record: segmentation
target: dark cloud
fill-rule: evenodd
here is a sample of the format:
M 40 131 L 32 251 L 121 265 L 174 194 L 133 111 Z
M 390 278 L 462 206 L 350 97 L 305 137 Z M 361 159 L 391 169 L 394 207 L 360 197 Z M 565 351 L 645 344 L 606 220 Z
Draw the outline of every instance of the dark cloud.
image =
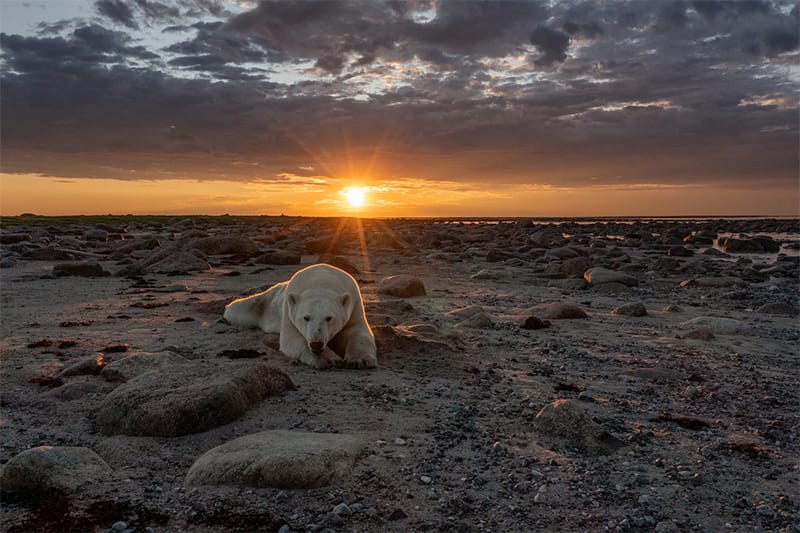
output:
M 95 6 L 99 13 L 112 21 L 123 25 L 130 28 L 139 28 L 135 20 L 133 12 L 126 2 L 122 0 L 96 0 Z
M 586 175 L 689 184 L 699 179 L 735 182 L 766 178 L 796 183 L 798 138 L 796 80 L 787 65 L 798 64 L 797 8 L 789 2 L 600 2 L 579 0 L 559 2 L 409 2 L 311 1 L 264 2 L 230 17 L 219 2 L 101 0 L 95 4 L 110 25 L 74 23 L 51 27 L 47 36 L 0 35 L 4 73 L 0 81 L 3 104 L 2 137 L 3 169 L 9 172 L 40 172 L 52 175 L 247 178 L 255 167 L 264 178 L 311 164 L 327 173 L 345 172 L 348 159 L 378 157 L 387 175 L 482 181 L 499 175 L 504 180 L 581 184 Z M 149 45 L 135 27 L 155 28 L 170 44 Z M 189 19 L 192 11 L 222 17 L 219 21 Z
M 536 62 L 547 66 L 551 65 L 555 62 L 563 62 L 567 57 L 566 52 L 569 46 L 570 40 L 569 35 L 547 27 L 539 25 L 535 29 L 530 36 L 530 41 L 542 55 L 537 60 Z

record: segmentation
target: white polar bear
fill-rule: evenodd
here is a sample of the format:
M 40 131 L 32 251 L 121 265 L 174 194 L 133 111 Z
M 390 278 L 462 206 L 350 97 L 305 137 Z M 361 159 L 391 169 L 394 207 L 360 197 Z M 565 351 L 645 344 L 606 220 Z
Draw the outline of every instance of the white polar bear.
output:
M 267 333 L 280 333 L 280 349 L 286 356 L 317 368 L 324 368 L 332 365 L 356 368 L 374 368 L 377 364 L 375 339 L 366 318 L 362 297 L 358 286 L 354 278 L 342 270 L 326 264 L 315 264 L 298 271 L 287 281 L 276 284 L 263 292 L 235 300 L 227 305 L 223 317 L 232 325 L 244 327 L 259 327 Z

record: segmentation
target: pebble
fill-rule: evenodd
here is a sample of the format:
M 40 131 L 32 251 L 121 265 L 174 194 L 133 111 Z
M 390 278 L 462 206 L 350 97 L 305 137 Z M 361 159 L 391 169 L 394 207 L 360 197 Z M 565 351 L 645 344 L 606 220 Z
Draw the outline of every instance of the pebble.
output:
M 335 506 L 332 511 L 334 515 L 339 516 L 348 516 L 351 514 L 351 510 L 349 506 L 342 502 Z
M 424 484 L 431 484 L 432 482 L 432 478 L 426 475 L 422 475 L 419 479 Z
M 120 532 L 125 530 L 128 528 L 128 524 L 124 521 L 118 521 L 113 524 L 111 528 L 113 531 L 117 531 Z

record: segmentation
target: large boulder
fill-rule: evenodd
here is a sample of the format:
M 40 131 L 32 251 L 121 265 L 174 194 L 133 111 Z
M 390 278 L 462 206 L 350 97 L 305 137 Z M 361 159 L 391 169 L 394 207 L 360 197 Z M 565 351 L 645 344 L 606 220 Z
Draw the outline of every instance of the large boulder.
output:
M 232 485 L 286 489 L 306 489 L 322 487 L 348 477 L 355 462 L 365 449 L 365 443 L 360 439 L 349 435 L 278 430 L 272 430 L 249 435 L 235 439 L 210 450 L 203 455 L 192 465 L 185 479 L 185 485 Z
M 536 429 L 545 436 L 569 447 L 580 449 L 591 454 L 600 455 L 611 453 L 625 445 L 596 422 L 574 401 L 560 399 L 546 406 L 538 413 L 534 421 Z
M 95 414 L 94 422 L 98 430 L 105 435 L 157 436 L 172 437 L 205 431 L 234 421 L 262 399 L 294 388 L 290 378 L 282 371 L 263 364 L 233 364 L 227 365 L 200 364 L 167 366 L 155 371 L 145 373 L 120 386 L 106 397 Z
M 4 465 L 0 474 L 0 490 L 5 493 L 30 493 L 54 491 L 74 491 L 84 484 L 109 479 L 113 470 L 93 451 L 84 447 L 40 446 L 22 452 L 11 459 Z

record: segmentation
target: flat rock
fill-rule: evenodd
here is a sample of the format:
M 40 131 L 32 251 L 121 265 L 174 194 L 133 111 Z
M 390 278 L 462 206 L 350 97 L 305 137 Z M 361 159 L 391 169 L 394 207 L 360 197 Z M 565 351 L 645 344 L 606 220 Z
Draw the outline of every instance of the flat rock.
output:
M 408 297 L 425 296 L 426 292 L 424 284 L 419 278 L 405 274 L 400 274 L 386 277 L 380 282 L 377 293 L 381 294 L 399 297 Z
M 586 289 L 588 285 L 585 279 L 581 278 L 569 278 L 567 279 L 556 279 L 548 281 L 547 286 L 550 287 L 568 290 L 581 290 Z
M 328 254 L 323 254 L 318 257 L 317 263 L 324 263 L 341 269 L 353 276 L 358 276 L 361 272 L 353 263 L 341 256 Z
M 453 350 L 462 350 L 464 345 L 457 329 L 451 329 L 444 332 L 432 324 L 414 324 L 406 326 L 397 326 L 381 325 L 372 327 L 375 338 L 379 356 L 392 353 L 409 354 L 415 354 L 429 350 L 441 351 L 442 349 Z
M 645 307 L 642 303 L 638 302 L 632 302 L 630 303 L 624 304 L 612 310 L 612 314 L 619 315 L 635 317 L 647 316 L 647 311 Z
M 172 437 L 205 431 L 234 421 L 254 405 L 269 396 L 279 394 L 295 388 L 288 376 L 280 370 L 261 364 L 234 363 L 226 365 L 200 364 L 167 366 L 159 370 L 145 373 L 118 387 L 104 399 L 94 416 L 94 423 L 100 432 L 106 435 L 157 436 Z
M 111 276 L 109 272 L 104 270 L 100 264 L 96 262 L 80 262 L 78 263 L 66 263 L 58 264 L 53 267 L 54 274 L 61 276 L 97 277 Z
M 560 302 L 553 302 L 540 304 L 531 307 L 527 310 L 534 314 L 551 320 L 566 319 L 581 319 L 588 318 L 588 314 L 575 304 Z
M 776 253 L 780 251 L 780 243 L 768 236 L 754 236 L 756 237 L 742 239 L 730 237 L 726 238 L 720 238 L 718 241 L 726 253 Z
M 712 288 L 725 288 L 746 285 L 746 282 L 739 278 L 730 276 L 720 276 L 718 277 L 703 277 L 682 281 L 680 284 L 681 287 L 689 287 L 694 286 Z
M 755 311 L 759 313 L 795 316 L 800 315 L 800 311 L 797 307 L 786 302 L 773 302 L 761 306 Z
M 495 322 L 485 313 L 481 312 L 481 313 L 474 314 L 456 324 L 455 328 L 489 329 L 493 328 Z
M 0 487 L 4 493 L 16 493 L 58 491 L 74 491 L 84 484 L 108 480 L 113 472 L 100 456 L 90 449 L 82 447 L 40 446 L 22 452 L 9 460 L 3 467 L 0 476 Z
M 591 454 L 600 455 L 611 453 L 623 446 L 623 442 L 613 436 L 600 425 L 593 421 L 580 405 L 573 401 L 560 399 L 546 406 L 538 413 L 534 421 L 535 426 L 538 431 L 546 436 L 562 442 L 566 446 L 580 449 Z
M 698 328 L 700 329 L 695 329 L 683 334 L 681 338 L 685 339 L 696 340 L 709 341 L 715 339 L 715 335 L 710 329 L 704 328 Z
M 607 283 L 603 283 L 592 285 L 592 290 L 598 293 L 614 295 L 624 295 L 633 294 L 634 290 L 630 286 L 617 282 L 609 282 Z
M 638 285 L 638 281 L 636 278 L 625 273 L 612 270 L 602 267 L 595 267 L 588 270 L 584 273 L 584 279 L 592 286 L 608 283 L 620 283 L 629 287 Z
M 193 249 L 198 250 L 207 255 L 235 254 L 242 255 L 249 255 L 258 252 L 258 244 L 252 240 L 243 236 L 231 235 L 221 235 L 217 236 L 212 236 L 190 240 L 185 246 L 186 249 Z
M 735 334 L 743 332 L 747 329 L 745 324 L 741 321 L 729 318 L 709 316 L 701 316 L 686 321 L 681 324 L 682 328 L 691 330 L 702 329 L 708 330 L 715 334 Z
M 351 435 L 273 430 L 244 436 L 233 440 L 209 450 L 192 465 L 185 479 L 185 484 L 189 486 L 202 485 L 231 485 L 285 489 L 308 489 L 326 486 L 348 477 L 356 460 L 367 448 L 362 440 Z
M 116 360 L 106 365 L 100 373 L 101 377 L 108 381 L 127 381 L 145 373 L 177 365 L 186 365 L 191 364 L 189 360 L 173 352 L 167 351 L 160 352 L 142 352 L 130 355 L 121 359 Z
M 259 264 L 284 265 L 299 265 L 301 262 L 301 254 L 292 252 L 272 251 L 268 251 L 253 259 L 253 262 Z

